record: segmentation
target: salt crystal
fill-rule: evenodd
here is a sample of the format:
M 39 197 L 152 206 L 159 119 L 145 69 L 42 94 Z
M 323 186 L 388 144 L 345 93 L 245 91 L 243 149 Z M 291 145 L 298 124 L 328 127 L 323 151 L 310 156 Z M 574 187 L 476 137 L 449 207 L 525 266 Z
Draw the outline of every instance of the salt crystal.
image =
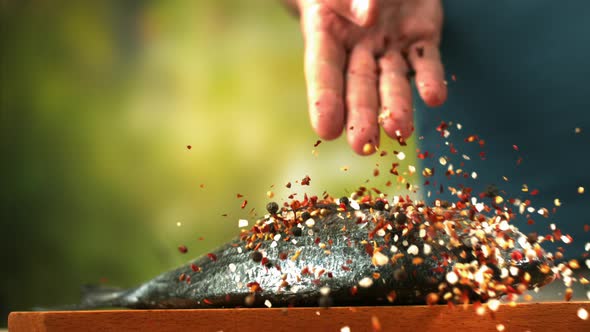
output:
M 351 327 L 345 326 L 341 328 L 340 331 L 341 332 L 349 332 L 351 331 L 350 328 Z
M 273 241 L 270 246 L 272 248 L 274 248 L 278 245 L 276 241 Z
M 305 221 L 305 225 L 310 228 L 314 226 L 315 224 L 315 220 L 312 218 L 310 218 Z
M 583 194 L 585 190 L 584 187 L 580 186 L 577 190 L 578 194 Z
M 454 284 L 458 282 L 458 277 L 456 273 L 452 271 L 448 273 L 447 272 L 446 279 L 449 283 L 453 285 Z
M 272 303 L 268 300 L 267 299 L 264 303 L 266 307 L 267 306 L 269 308 L 273 307 L 272 306 Z
M 428 244 L 424 244 L 423 249 L 423 251 L 425 255 L 429 255 L 431 252 L 431 246 Z
M 405 159 L 406 156 L 404 152 L 399 152 L 397 155 L 397 157 L 400 161 Z
M 588 313 L 586 309 L 582 308 L 579 308 L 577 312 L 578 317 L 583 320 L 587 320 L 588 318 Z
M 352 207 L 355 210 L 359 210 L 360 208 L 360 207 L 359 203 L 355 200 L 351 200 L 349 204 L 351 208 Z
M 243 227 L 247 227 L 248 225 L 248 220 L 244 219 L 239 219 L 238 223 L 238 227 L 242 228 Z
M 496 299 L 490 299 L 487 304 L 489 309 L 494 312 L 497 311 L 500 305 L 500 301 Z
M 501 332 L 505 330 L 505 326 L 502 324 L 497 324 L 497 326 L 496 327 L 499 332 Z
M 447 164 L 447 159 L 444 157 L 440 157 L 439 159 L 439 163 L 444 166 L 445 165 Z
M 230 270 L 232 273 L 236 271 L 236 267 L 237 268 L 235 264 L 231 263 L 228 266 Z
M 374 253 L 372 259 L 373 264 L 377 266 L 382 266 L 387 264 L 389 260 L 389 258 L 385 255 L 378 251 Z
M 392 245 L 390 249 L 391 252 L 394 253 L 398 251 L 398 248 L 394 245 Z
M 273 238 L 274 241 L 279 241 L 281 238 L 281 234 L 276 234 Z
M 585 251 L 590 251 L 590 242 L 587 242 L 585 245 Z
M 419 233 L 419 237 L 422 238 L 424 238 L 426 235 L 426 230 L 424 229 L 420 229 Z
M 321 288 L 320 289 L 320 294 L 324 296 L 325 296 L 329 295 L 330 291 L 330 288 L 326 286 L 325 286 Z
M 477 179 L 477 173 L 476 172 L 472 172 L 471 175 L 471 176 L 473 179 Z
M 415 255 L 417 255 L 419 252 L 419 248 L 415 245 L 412 244 L 407 250 L 408 254 Z
M 373 285 L 373 279 L 368 277 L 365 277 L 359 281 L 358 285 L 363 288 L 367 288 Z

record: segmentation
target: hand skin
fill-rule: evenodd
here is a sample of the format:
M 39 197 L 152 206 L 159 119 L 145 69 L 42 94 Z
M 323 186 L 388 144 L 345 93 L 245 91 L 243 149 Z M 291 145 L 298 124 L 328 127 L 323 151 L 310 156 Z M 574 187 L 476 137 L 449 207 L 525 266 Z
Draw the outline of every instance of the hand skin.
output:
M 408 73 L 413 69 L 415 73 L 415 80 L 420 96 L 428 106 L 439 106 L 446 100 L 447 92 L 439 50 L 443 16 L 440 0 L 288 0 L 285 2 L 299 13 L 305 44 L 305 75 L 307 83 L 308 105 L 312 127 L 322 139 L 330 140 L 339 137 L 345 128 L 349 144 L 356 153 L 366 155 L 373 153 L 379 144 L 379 124 L 391 138 L 406 140 L 414 132 L 412 98 Z

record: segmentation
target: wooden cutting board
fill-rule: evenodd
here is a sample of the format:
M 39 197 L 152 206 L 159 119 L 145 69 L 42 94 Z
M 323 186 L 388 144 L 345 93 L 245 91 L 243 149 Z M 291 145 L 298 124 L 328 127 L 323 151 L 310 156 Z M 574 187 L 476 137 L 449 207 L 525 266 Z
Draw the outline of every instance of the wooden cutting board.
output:
M 263 330 L 282 331 L 384 331 L 500 331 L 503 327 L 505 331 L 590 331 L 590 319 L 584 320 L 578 317 L 578 309 L 583 308 L 590 313 L 590 302 L 552 302 L 519 304 L 514 307 L 503 305 L 494 313 L 488 311 L 483 315 L 476 315 L 474 307 L 470 305 L 465 310 L 461 305 L 453 308 L 445 305 L 427 306 L 353 307 L 315 308 L 227 309 L 161 310 L 113 310 L 79 311 L 14 312 L 9 315 L 9 332 L 56 331 L 138 331 L 144 332 L 155 331 L 244 331 L 266 332 Z

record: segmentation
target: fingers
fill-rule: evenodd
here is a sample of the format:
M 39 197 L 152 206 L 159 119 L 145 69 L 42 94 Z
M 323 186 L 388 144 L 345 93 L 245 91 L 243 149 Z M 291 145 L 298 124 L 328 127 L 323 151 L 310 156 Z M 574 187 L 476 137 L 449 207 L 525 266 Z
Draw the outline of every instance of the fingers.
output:
M 346 92 L 347 122 L 346 126 L 347 130 L 348 141 L 354 151 L 359 154 L 366 155 L 373 153 L 375 151 L 374 147 L 379 145 L 379 130 L 377 120 L 377 110 L 378 106 L 376 64 L 371 49 L 361 44 L 356 46 L 351 52 L 347 71 Z
M 408 50 L 408 60 L 412 66 L 416 73 L 415 80 L 418 91 L 421 97 L 428 106 L 440 106 L 447 99 L 447 88 L 444 79 L 444 71 L 439 52 L 438 47 L 434 42 L 415 42 Z
M 335 12 L 361 27 L 370 27 L 375 21 L 378 14 L 378 0 L 325 0 L 325 3 Z
M 316 13 L 311 10 L 304 12 L 303 26 L 305 37 L 305 75 L 307 83 L 308 105 L 310 120 L 313 128 L 320 137 L 327 140 L 334 139 L 340 136 L 344 125 L 343 80 L 343 73 L 346 55 L 343 47 L 336 42 L 332 36 L 318 28 L 314 21 Z
M 379 122 L 389 136 L 393 138 L 408 138 L 414 130 L 413 125 L 412 98 L 410 83 L 407 77 L 408 67 L 403 57 L 399 51 L 395 50 L 389 50 L 379 60 L 380 73 L 379 82 L 379 90 L 381 101 L 381 108 L 379 118 Z

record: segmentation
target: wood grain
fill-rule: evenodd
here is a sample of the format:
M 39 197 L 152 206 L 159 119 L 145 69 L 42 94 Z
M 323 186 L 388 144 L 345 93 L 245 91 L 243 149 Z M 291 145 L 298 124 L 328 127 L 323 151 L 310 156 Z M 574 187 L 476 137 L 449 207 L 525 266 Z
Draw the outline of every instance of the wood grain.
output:
M 493 315 L 489 312 L 482 316 L 476 315 L 473 306 L 451 308 L 447 306 L 402 306 L 380 307 L 337 307 L 328 309 L 311 308 L 231 309 L 159 310 L 109 310 L 85 311 L 12 312 L 9 316 L 9 332 L 58 331 L 139 331 L 143 332 L 160 331 L 241 331 L 246 332 L 250 331 L 261 332 L 268 328 L 273 331 L 339 331 L 347 325 L 351 332 L 373 330 L 372 320 L 376 317 L 381 326 L 381 331 L 497 331 L 498 324 L 503 324 L 506 331 L 590 331 L 590 320 L 583 320 L 577 317 L 578 308 L 584 308 L 590 312 L 590 302 L 546 302 L 521 304 L 514 307 L 503 305 Z

